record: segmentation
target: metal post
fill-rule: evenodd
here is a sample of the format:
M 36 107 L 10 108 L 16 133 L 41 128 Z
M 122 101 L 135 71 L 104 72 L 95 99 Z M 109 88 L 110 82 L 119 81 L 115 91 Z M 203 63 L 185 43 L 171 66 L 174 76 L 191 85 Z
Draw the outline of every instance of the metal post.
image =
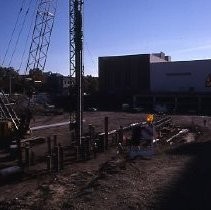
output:
M 48 153 L 50 156 L 52 152 L 51 143 L 51 138 L 49 137 L 47 137 L 47 143 L 48 149 Z
M 104 143 L 104 135 L 100 135 L 98 136 L 99 138 L 99 143 L 98 147 L 99 145 L 99 150 L 100 152 L 104 152 L 105 148 Z
M 60 169 L 63 170 L 64 168 L 64 152 L 63 148 L 61 144 L 57 145 L 59 146 L 60 154 Z
M 60 148 L 58 145 L 56 148 L 57 155 L 56 153 L 57 159 L 57 172 L 61 171 L 60 170 Z
M 108 149 L 108 117 L 105 117 L 104 122 L 104 131 L 105 133 L 104 138 L 105 144 L 104 142 L 105 149 Z
M 91 124 L 89 124 L 89 133 L 90 143 L 93 143 L 95 136 L 95 127 Z
M 53 159 L 53 167 L 54 171 L 58 172 L 59 170 L 59 147 L 57 146 L 53 148 L 52 161 Z
M 51 143 L 51 137 L 49 137 L 51 136 L 47 137 L 47 145 L 48 149 L 47 162 L 47 170 L 51 172 L 52 170 L 52 159 L 53 157 Z
M 54 147 L 57 146 L 57 135 L 54 135 L 53 137 L 53 141 L 54 145 L 53 144 Z
M 47 170 L 51 172 L 52 170 L 52 157 L 53 156 L 49 155 L 47 157 Z

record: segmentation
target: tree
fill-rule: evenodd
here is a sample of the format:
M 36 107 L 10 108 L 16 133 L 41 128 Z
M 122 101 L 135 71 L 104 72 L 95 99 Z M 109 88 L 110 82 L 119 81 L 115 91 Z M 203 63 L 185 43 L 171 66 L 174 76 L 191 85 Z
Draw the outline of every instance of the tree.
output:
M 4 67 L 0 66 L 0 77 L 2 78 L 3 77 L 14 76 L 18 76 L 19 75 L 17 71 L 12 67 Z
M 97 77 L 93 77 L 90 75 L 88 75 L 84 77 L 84 92 L 88 94 L 93 94 L 97 92 L 98 90 L 98 79 Z
M 19 80 L 18 76 L 20 75 L 18 73 L 14 68 L 10 67 L 4 67 L 0 66 L 0 89 L 2 89 L 7 92 L 11 91 L 10 90 L 10 86 L 11 88 L 13 85 L 13 89 L 15 87 Z

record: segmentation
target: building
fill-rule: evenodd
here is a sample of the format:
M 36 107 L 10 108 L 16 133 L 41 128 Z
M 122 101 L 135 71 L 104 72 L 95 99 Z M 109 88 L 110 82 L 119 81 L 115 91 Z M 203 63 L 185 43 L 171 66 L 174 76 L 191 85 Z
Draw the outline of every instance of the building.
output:
M 99 87 L 105 103 L 109 100 L 110 107 L 121 106 L 122 103 L 128 103 L 132 106 L 139 106 L 143 107 L 147 110 L 153 110 L 156 105 L 161 105 L 167 107 L 167 109 L 176 112 L 176 111 L 188 113 L 189 112 L 208 113 L 211 105 L 211 98 L 210 94 L 211 90 L 211 60 L 205 60 L 183 61 L 172 62 L 170 57 L 161 52 L 162 53 L 121 56 L 99 57 Z
M 63 91 L 62 91 L 64 96 L 65 94 L 66 96 L 69 95 L 70 83 L 70 77 L 68 76 L 63 76 Z
M 134 106 L 139 106 L 148 107 L 152 110 L 155 105 L 165 105 L 166 109 L 172 111 L 176 112 L 191 113 L 211 114 L 211 95 L 210 97 L 211 89 L 211 60 L 209 59 L 207 60 L 179 61 L 173 62 L 151 63 L 150 66 L 150 93 L 143 95 L 144 94 L 134 95 L 133 102 Z
M 121 56 L 117 56 L 99 57 L 98 62 L 99 60 L 99 89 L 101 97 L 100 102 L 101 100 L 101 109 L 121 109 L 121 104 L 126 103 L 132 104 L 132 96 L 135 94 L 142 94 L 150 92 L 150 63 L 165 62 L 170 62 L 170 57 L 161 52 L 162 53 L 148 54 L 129 55 Z
M 68 76 L 64 76 L 58 73 L 46 73 L 44 74 L 45 80 L 45 89 L 49 94 L 57 96 L 65 96 L 69 95 L 70 79 Z
M 133 94 L 148 92 L 150 91 L 150 63 L 168 62 L 170 61 L 170 57 L 161 52 L 162 53 L 150 54 L 129 55 L 123 56 L 119 56 L 99 57 L 99 89 L 102 93 L 119 95 L 128 93 Z
M 163 63 L 157 64 L 159 63 L 152 63 L 150 67 L 150 88 L 153 93 L 160 92 L 164 92 L 187 93 L 207 93 L 211 92 L 211 59 L 209 60 L 202 60 L 186 61 L 182 61 Z

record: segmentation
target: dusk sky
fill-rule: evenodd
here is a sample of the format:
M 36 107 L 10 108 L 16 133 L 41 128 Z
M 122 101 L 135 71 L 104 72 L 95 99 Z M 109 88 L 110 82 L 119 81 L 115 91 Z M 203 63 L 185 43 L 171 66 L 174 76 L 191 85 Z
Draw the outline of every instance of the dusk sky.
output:
M 164 0 L 160 1 L 156 0 L 85 0 L 84 10 L 84 35 L 85 39 L 84 43 L 85 55 L 85 74 L 98 75 L 98 56 L 153 53 L 162 51 L 171 56 L 173 61 L 180 60 L 185 60 L 204 59 L 211 58 L 211 0 Z M 46 66 L 46 71 L 58 72 L 65 75 L 69 75 L 68 16 L 68 0 L 58 0 L 58 7 L 49 50 Z M 0 65 L 1 65 L 20 8 L 22 0 L 0 0 Z M 21 58 L 25 44 L 30 21 L 27 20 L 23 32 L 20 38 L 14 58 L 11 63 L 12 68 L 19 68 Z M 7 67 L 15 44 L 12 42 L 8 57 L 3 64 Z M 27 45 L 27 52 L 21 69 L 22 73 L 25 68 L 31 36 Z M 16 37 L 19 35 L 17 30 Z

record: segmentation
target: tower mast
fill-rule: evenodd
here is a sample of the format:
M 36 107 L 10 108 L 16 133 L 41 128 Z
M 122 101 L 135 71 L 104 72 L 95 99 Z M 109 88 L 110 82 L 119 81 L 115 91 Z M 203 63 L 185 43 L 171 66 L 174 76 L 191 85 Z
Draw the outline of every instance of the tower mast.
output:
M 75 128 L 76 140 L 79 145 L 81 145 L 81 139 L 83 132 L 83 77 L 84 73 L 83 68 L 83 7 L 84 1 L 82 0 L 69 0 L 69 23 L 70 45 L 70 81 L 71 87 L 70 87 L 73 91 L 74 96 L 77 97 L 73 100 L 76 100 L 75 115 L 75 123 L 76 121 Z

